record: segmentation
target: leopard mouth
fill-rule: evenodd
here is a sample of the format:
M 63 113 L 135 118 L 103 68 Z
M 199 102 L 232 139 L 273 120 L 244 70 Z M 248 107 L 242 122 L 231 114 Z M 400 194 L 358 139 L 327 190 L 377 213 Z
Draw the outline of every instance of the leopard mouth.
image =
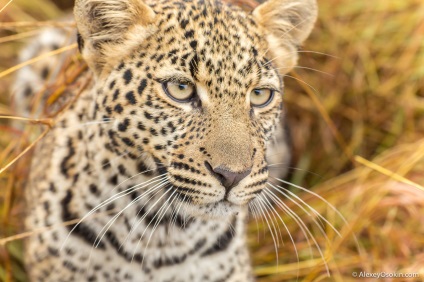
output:
M 243 206 L 245 204 L 239 204 L 241 203 L 234 202 L 229 198 L 228 193 L 225 193 L 225 192 L 221 194 L 213 195 L 213 199 L 212 199 L 208 201 L 202 201 L 200 202 L 195 200 L 196 196 L 197 195 L 188 194 L 187 192 L 188 188 L 173 185 L 173 189 L 176 189 L 175 193 L 177 194 L 181 202 L 185 202 L 189 204 L 199 206 L 212 205 L 223 204 L 239 206 Z
M 239 214 L 242 210 L 247 209 L 247 204 L 240 205 L 232 202 L 225 198 L 222 198 L 216 201 L 207 203 L 195 203 L 187 201 L 187 196 L 183 202 L 180 197 L 181 205 L 183 206 L 182 210 L 188 215 L 193 217 L 202 218 L 228 218 L 229 216 L 233 216 Z

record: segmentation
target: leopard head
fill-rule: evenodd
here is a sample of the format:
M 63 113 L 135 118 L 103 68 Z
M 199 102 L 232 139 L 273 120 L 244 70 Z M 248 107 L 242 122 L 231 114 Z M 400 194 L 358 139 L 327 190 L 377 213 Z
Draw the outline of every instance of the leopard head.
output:
M 79 34 L 79 47 L 96 78 L 95 116 L 114 119 L 113 127 L 107 131 L 111 145 L 117 152 L 128 151 L 135 155 L 142 155 L 145 161 L 169 178 L 169 184 L 164 189 L 184 205 L 188 214 L 196 216 L 219 216 L 236 213 L 265 188 L 269 173 L 266 155 L 269 142 L 279 124 L 283 106 L 283 85 L 282 78 L 297 62 L 297 48 L 308 36 L 316 19 L 317 9 L 315 0 L 270 0 L 260 5 L 249 14 L 236 7 L 217 1 L 208 0 L 160 1 L 124 0 L 76 0 L 75 13 Z

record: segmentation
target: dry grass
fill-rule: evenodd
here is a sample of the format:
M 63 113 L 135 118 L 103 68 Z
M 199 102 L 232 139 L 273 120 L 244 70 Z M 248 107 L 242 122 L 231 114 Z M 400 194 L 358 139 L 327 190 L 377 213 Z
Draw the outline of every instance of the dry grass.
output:
M 320 15 L 317 27 L 303 49 L 299 66 L 286 80 L 286 102 L 292 133 L 296 169 L 291 170 L 290 181 L 318 194 L 338 209 L 348 224 L 323 200 L 292 186 L 292 191 L 331 222 L 340 235 L 311 212 L 286 199 L 287 206 L 300 216 L 321 248 L 331 274 L 330 279 L 326 275 L 326 267 L 314 242 L 309 246 L 300 226 L 283 211 L 281 215 L 296 244 L 292 244 L 283 226 L 279 222 L 284 243 L 278 247 L 279 263 L 277 267 L 274 246 L 265 221 L 252 222 L 249 231 L 255 269 L 260 281 L 281 281 L 290 280 L 309 281 L 356 281 L 351 275 L 353 271 L 419 272 L 422 278 L 409 280 L 424 281 L 424 193 L 421 189 L 424 183 L 424 7 L 421 0 L 389 1 L 383 0 L 369 1 L 327 0 L 319 1 Z M 0 74 L 16 65 L 16 55 L 25 38 L 31 37 L 43 26 L 53 24 L 49 22 L 63 13 L 48 0 L 14 0 L 0 15 Z M 22 194 L 22 184 L 27 174 L 28 154 L 0 174 L 0 238 L 9 238 L 24 231 L 22 227 L 24 206 Z M 28 125 L 22 130 L 11 127 L 10 120 L 0 119 L 0 170 L 4 167 L 40 136 L 46 126 L 32 122 L 19 121 Z M 0 240 L 0 281 L 26 281 L 22 264 L 22 241 L 18 236 L 7 242 Z M 13 115 L 9 101 L 11 74 L 0 78 L 0 115 Z M 5 24 L 5 22 L 25 22 L 18 24 Z M 0 3 L 1 9 L 8 1 Z M 296 257 L 296 249 L 299 256 L 299 263 Z

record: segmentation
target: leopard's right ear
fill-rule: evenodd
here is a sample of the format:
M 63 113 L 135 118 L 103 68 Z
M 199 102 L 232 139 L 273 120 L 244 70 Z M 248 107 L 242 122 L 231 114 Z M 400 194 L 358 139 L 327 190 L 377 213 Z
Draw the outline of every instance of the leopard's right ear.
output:
M 99 76 L 127 55 L 147 37 L 155 32 L 155 28 L 153 24 L 155 20 L 155 13 L 150 6 L 146 4 L 141 0 L 76 0 L 74 11 L 75 18 L 78 30 L 78 42 L 80 50 L 84 58 L 92 70 Z
M 255 19 L 264 30 L 266 39 L 269 47 L 268 50 L 271 55 L 271 59 L 278 67 L 281 74 L 283 75 L 288 72 L 296 65 L 298 56 L 297 49 L 309 35 L 313 27 L 317 17 L 318 10 L 316 0 L 267 0 L 256 8 L 252 13 Z

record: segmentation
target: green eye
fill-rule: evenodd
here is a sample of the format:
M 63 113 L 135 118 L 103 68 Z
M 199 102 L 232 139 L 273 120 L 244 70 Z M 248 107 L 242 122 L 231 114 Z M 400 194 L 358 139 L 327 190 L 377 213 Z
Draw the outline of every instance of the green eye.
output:
M 257 107 L 264 107 L 269 104 L 272 100 L 274 95 L 274 90 L 268 89 L 255 89 L 251 91 L 250 96 L 250 102 L 252 106 Z
M 169 81 L 162 84 L 164 90 L 166 94 L 174 100 L 178 102 L 187 102 L 193 97 L 195 93 L 195 89 L 193 85 L 186 83 L 181 83 Z

